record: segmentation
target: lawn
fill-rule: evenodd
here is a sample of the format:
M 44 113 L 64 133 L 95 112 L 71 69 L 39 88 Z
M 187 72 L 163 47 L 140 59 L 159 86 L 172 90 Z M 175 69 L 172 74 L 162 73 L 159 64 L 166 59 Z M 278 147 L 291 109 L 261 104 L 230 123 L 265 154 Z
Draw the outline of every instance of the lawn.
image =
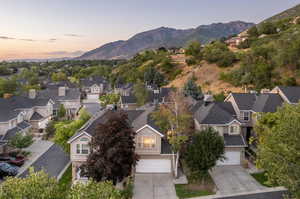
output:
M 66 191 L 69 190 L 72 184 L 72 166 L 70 165 L 63 175 L 59 181 L 59 184 L 63 191 L 64 190 Z
M 175 185 L 176 193 L 177 195 L 180 199 L 185 198 L 197 197 L 210 195 L 215 194 L 213 191 L 206 190 L 204 189 L 202 190 L 198 188 L 195 187 L 197 186 L 191 186 L 195 184 L 190 184 L 186 185 Z
M 268 184 L 267 185 L 267 180 L 268 180 L 265 172 L 259 172 L 261 173 L 257 173 L 251 174 L 256 180 L 257 181 L 264 186 L 269 187 L 273 187 L 271 186 Z

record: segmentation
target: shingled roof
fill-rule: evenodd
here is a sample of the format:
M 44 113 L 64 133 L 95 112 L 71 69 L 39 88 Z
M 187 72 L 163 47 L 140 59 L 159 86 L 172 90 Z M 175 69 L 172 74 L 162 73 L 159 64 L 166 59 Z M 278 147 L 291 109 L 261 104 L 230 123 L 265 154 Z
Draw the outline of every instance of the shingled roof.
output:
M 213 102 L 209 104 L 208 105 L 204 104 L 194 113 L 194 118 L 201 124 L 227 124 L 235 120 L 238 120 L 234 117 L 235 113 L 234 110 L 230 102 Z
M 253 105 L 254 105 L 256 98 L 256 94 L 254 93 L 231 93 L 232 97 L 234 98 L 237 105 L 240 110 L 252 110 Z
M 252 108 L 253 111 L 256 112 L 276 112 L 277 108 L 281 106 L 283 103 L 284 102 L 281 97 L 277 94 L 269 93 L 264 93 L 266 94 L 262 94 L 258 95 Z
M 282 91 L 282 93 L 286 96 L 290 103 L 298 103 L 300 99 L 300 87 L 298 86 L 291 87 L 293 86 L 288 87 L 282 86 L 277 87 Z

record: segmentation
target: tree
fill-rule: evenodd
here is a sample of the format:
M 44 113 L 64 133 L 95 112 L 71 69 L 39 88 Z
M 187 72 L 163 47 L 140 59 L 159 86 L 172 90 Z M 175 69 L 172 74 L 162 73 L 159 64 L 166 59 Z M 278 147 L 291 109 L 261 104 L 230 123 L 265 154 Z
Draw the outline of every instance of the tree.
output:
M 196 81 L 195 83 L 196 79 L 194 76 L 188 80 L 185 84 L 184 86 L 184 90 L 183 91 L 185 96 L 191 96 L 193 99 L 198 100 L 202 99 L 203 96 L 202 91 L 200 86 L 197 86 Z
M 260 36 L 262 34 L 273 34 L 277 33 L 277 29 L 275 25 L 271 22 L 265 22 L 261 24 L 259 28 L 259 32 Z
M 141 106 L 147 103 L 148 98 L 149 94 L 149 93 L 145 86 L 142 82 L 138 82 L 138 83 L 134 85 L 133 92 L 133 93 L 137 100 L 137 104 L 140 106 Z
M 212 128 L 208 128 L 208 129 L 200 132 L 196 132 L 196 133 L 191 140 L 191 143 L 188 144 L 187 149 L 185 156 L 186 163 L 193 173 L 193 174 L 198 176 L 204 180 L 208 175 L 208 171 L 215 166 L 217 161 L 224 159 L 225 147 L 223 137 L 219 135 L 217 131 L 213 130 Z
M 1 184 L 0 193 L 0 198 L 3 199 L 33 199 L 37 199 L 41 198 L 46 199 L 63 199 L 64 197 L 61 191 L 57 181 L 55 178 L 51 178 L 43 171 L 38 172 L 34 173 L 32 169 L 31 169 L 28 177 L 24 178 L 18 178 L 10 177 L 6 178 L 4 182 Z
M 66 114 L 66 110 L 63 104 L 60 104 L 58 112 L 58 118 L 61 119 L 65 118 Z
M 9 144 L 9 145 L 18 149 L 21 150 L 29 146 L 33 143 L 33 137 L 30 135 L 22 135 L 21 133 L 17 133 L 14 137 L 10 139 Z
M 146 70 L 144 74 L 144 80 L 147 84 L 152 85 L 157 85 L 155 86 L 161 87 L 164 83 L 165 79 L 164 81 L 164 76 L 153 67 L 152 66 L 147 69 Z
M 106 106 L 110 104 L 116 104 L 118 103 L 120 99 L 120 95 L 118 94 L 111 93 L 109 94 L 103 95 L 99 98 L 101 105 L 105 107 Z
M 192 56 L 198 59 L 199 60 L 201 60 L 202 56 L 201 50 L 201 46 L 200 42 L 196 41 L 192 41 L 194 42 L 190 42 L 185 50 L 185 55 L 190 56 Z
M 251 27 L 250 29 L 248 29 L 247 33 L 249 36 L 250 37 L 258 37 L 259 35 L 258 30 L 256 26 Z
M 189 112 L 188 105 L 185 101 L 186 100 L 184 96 L 181 92 L 177 91 L 175 92 L 171 92 L 170 96 L 169 96 L 171 103 L 165 104 L 160 105 L 159 109 L 152 113 L 152 117 L 155 121 L 156 125 L 157 125 L 163 130 L 167 131 L 167 138 L 172 147 L 172 149 L 176 154 L 176 160 L 174 160 L 175 170 L 175 176 L 177 177 L 178 166 L 179 162 L 180 154 L 182 152 L 184 145 L 188 140 L 192 132 L 193 128 L 193 121 L 191 113 Z
M 299 150 L 300 136 L 300 104 L 294 105 L 285 104 L 285 105 L 277 110 L 277 112 L 264 114 L 262 116 L 258 121 L 255 127 L 255 132 L 257 133 L 258 139 L 257 166 L 266 170 L 269 184 L 284 186 L 288 188 L 295 198 L 300 198 L 300 158 Z
M 45 130 L 46 134 L 45 132 L 45 137 L 43 138 L 48 139 L 49 139 L 49 138 L 54 136 L 56 130 L 55 127 L 55 122 L 53 121 L 49 121 L 46 126 Z
M 68 143 L 67 142 L 77 131 L 78 130 L 89 120 L 91 116 L 85 111 L 83 109 L 80 113 L 80 115 L 79 119 L 76 120 L 71 122 L 72 121 L 64 121 L 58 122 L 55 126 L 56 131 L 54 137 L 54 142 L 58 144 L 62 147 L 63 147 L 66 152 L 69 152 L 70 148 Z
M 14 78 L 12 79 L 8 79 L 8 80 L 0 78 L 0 98 L 3 94 L 7 93 L 14 94 L 16 92 L 18 85 L 15 79 Z
M 98 182 L 100 181 L 107 180 L 111 181 L 115 184 L 121 181 L 126 177 L 127 177 L 131 174 L 132 168 L 138 160 L 138 156 L 135 152 L 135 143 L 134 139 L 136 134 L 129 123 L 127 115 L 123 112 L 119 111 L 120 112 L 109 112 L 108 119 L 104 124 L 99 124 L 95 131 L 95 132 L 90 144 L 91 152 L 88 157 L 87 161 L 81 168 L 83 173 L 82 174 L 88 177 L 93 179 Z
M 57 72 L 59 73 L 53 73 L 51 77 L 52 81 L 57 82 L 61 81 L 66 80 L 68 79 L 66 74 L 62 72 Z
M 115 188 L 111 182 L 104 182 L 88 181 L 86 184 L 80 183 L 75 184 L 71 189 L 68 195 L 67 199 L 122 199 L 120 191 Z

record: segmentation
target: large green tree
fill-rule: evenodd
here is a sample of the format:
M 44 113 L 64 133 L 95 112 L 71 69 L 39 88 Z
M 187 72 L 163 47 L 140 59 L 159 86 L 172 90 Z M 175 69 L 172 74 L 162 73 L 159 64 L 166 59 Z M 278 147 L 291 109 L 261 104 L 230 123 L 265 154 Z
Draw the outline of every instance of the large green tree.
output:
M 185 96 L 191 96 L 193 99 L 198 100 L 202 99 L 203 95 L 202 92 L 201 87 L 196 84 L 196 79 L 194 76 L 188 80 L 185 84 L 184 86 L 184 90 L 183 91 Z
M 3 199 L 64 199 L 64 196 L 61 191 L 57 181 L 55 178 L 51 178 L 43 171 L 38 172 L 34 173 L 33 170 L 30 170 L 29 176 L 25 178 L 21 178 L 9 177 L 1 184 L 0 191 L 0 198 Z
M 132 168 L 135 166 L 138 160 L 138 156 L 135 152 L 135 143 L 134 139 L 136 134 L 129 123 L 128 117 L 125 112 L 120 111 L 118 112 L 111 112 L 107 113 L 108 121 L 102 124 L 99 124 L 95 131 L 92 139 L 90 144 L 91 152 L 88 157 L 87 161 L 81 168 L 83 173 L 82 174 L 99 182 L 100 181 L 107 180 L 111 181 L 115 184 L 122 181 L 125 178 L 131 175 Z
M 224 160 L 225 147 L 223 137 L 219 135 L 219 133 L 212 128 L 208 128 L 208 129 L 200 132 L 196 132 L 196 134 L 192 137 L 191 141 L 192 142 L 188 144 L 187 149 L 185 156 L 186 163 L 191 170 L 193 174 L 198 176 L 204 179 L 208 176 L 208 171 L 215 166 L 218 160 Z
M 258 121 L 255 127 L 255 132 L 257 133 L 258 141 L 257 166 L 266 170 L 267 171 L 268 183 L 287 187 L 292 194 L 297 198 L 300 198 L 300 148 L 300 104 L 294 105 L 285 104 L 285 105 L 277 110 L 277 112 L 264 114 Z
M 137 104 L 140 106 L 141 106 L 147 103 L 148 98 L 149 96 L 149 92 L 146 87 L 142 82 L 139 82 L 135 84 L 133 89 L 133 93 L 137 100 Z
M 177 178 L 178 171 L 178 167 L 180 155 L 193 130 L 193 121 L 192 116 L 188 108 L 188 104 L 186 101 L 185 97 L 182 92 L 178 91 L 172 91 L 169 96 L 170 103 L 160 105 L 159 109 L 152 113 L 152 117 L 155 121 L 156 125 L 158 125 L 163 131 L 167 133 L 167 138 L 172 147 L 172 149 L 176 154 L 176 158 L 174 163 L 175 167 L 175 175 Z

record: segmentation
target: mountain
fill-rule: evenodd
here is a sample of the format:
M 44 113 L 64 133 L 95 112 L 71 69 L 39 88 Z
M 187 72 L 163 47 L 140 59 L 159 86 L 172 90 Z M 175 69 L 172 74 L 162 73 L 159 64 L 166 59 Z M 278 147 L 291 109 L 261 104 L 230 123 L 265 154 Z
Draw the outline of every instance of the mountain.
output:
M 76 59 L 82 60 L 89 59 L 125 59 L 129 58 L 133 56 L 137 53 L 144 50 L 149 49 L 155 49 L 163 46 L 166 47 L 181 47 L 187 44 L 187 42 L 195 40 L 199 41 L 202 43 L 206 43 L 213 40 L 232 35 L 237 34 L 253 26 L 253 23 L 248 23 L 240 21 L 233 21 L 235 22 L 223 23 L 216 23 L 209 25 L 202 25 L 196 28 L 186 29 L 178 29 L 163 27 L 140 33 L 137 34 L 125 41 L 122 40 L 108 43 L 100 47 L 93 50 L 87 52 L 81 56 Z
M 300 16 L 300 4 L 299 4 L 295 6 L 282 12 L 267 19 L 262 22 L 271 21 L 269 22 L 275 21 L 286 18 Z

